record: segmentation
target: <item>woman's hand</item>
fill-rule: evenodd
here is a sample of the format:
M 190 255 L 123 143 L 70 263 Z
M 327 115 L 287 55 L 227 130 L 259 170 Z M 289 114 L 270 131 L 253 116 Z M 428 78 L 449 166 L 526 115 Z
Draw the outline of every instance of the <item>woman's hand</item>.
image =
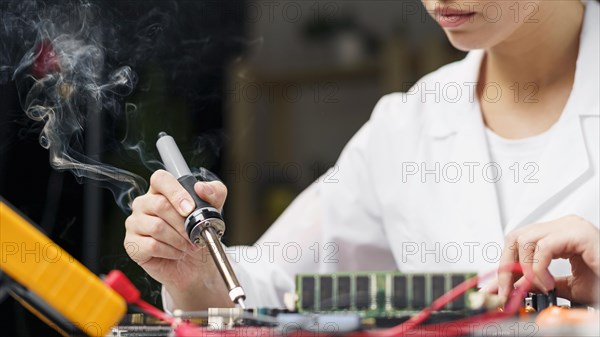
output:
M 545 293 L 556 288 L 558 297 L 562 297 L 581 304 L 593 304 L 598 302 L 600 282 L 600 230 L 589 222 L 577 216 L 567 216 L 550 222 L 530 225 L 514 231 L 508 234 L 500 262 L 501 266 L 518 261 L 521 265 L 525 276 L 531 279 L 533 287 Z M 501 272 L 498 276 L 499 295 L 508 296 L 513 287 L 524 281 L 523 277 L 516 281 L 518 275 L 508 272 Z M 547 269 L 551 261 L 560 258 L 568 258 L 571 265 L 572 275 L 555 279 Z
M 220 288 L 224 288 L 208 251 L 204 248 L 200 248 L 192 244 L 184 228 L 184 218 L 192 212 L 194 203 L 190 195 L 171 174 L 163 170 L 158 170 L 151 177 L 149 190 L 146 194 L 135 199 L 132 205 L 132 213 L 125 222 L 126 232 L 124 243 L 125 248 L 130 257 L 144 269 L 148 274 L 166 287 L 176 302 L 179 294 L 184 298 L 192 299 L 197 295 L 202 298 L 203 288 L 216 284 Z M 198 195 L 217 209 L 221 209 L 225 201 L 227 192 L 226 188 L 220 181 L 200 182 L 195 185 L 195 190 Z M 188 306 L 183 303 L 176 303 L 182 309 Z

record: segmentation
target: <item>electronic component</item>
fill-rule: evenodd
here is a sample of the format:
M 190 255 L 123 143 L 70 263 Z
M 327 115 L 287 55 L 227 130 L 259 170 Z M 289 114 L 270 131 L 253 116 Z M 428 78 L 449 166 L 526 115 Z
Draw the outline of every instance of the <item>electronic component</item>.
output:
M 278 315 L 277 319 L 279 323 L 278 330 L 283 332 L 282 335 L 286 335 L 295 330 L 301 330 L 332 334 L 355 331 L 361 329 L 361 317 L 356 313 L 342 313 L 320 314 L 283 313 Z
M 245 309 L 245 313 L 243 322 L 245 325 L 258 326 L 269 326 L 273 327 L 278 325 L 279 321 L 275 318 L 282 314 L 286 314 L 295 313 L 295 311 L 291 311 L 287 309 L 272 308 L 266 307 L 260 307 L 254 308 Z M 268 319 L 270 316 L 273 320 Z
M 339 332 L 358 330 L 362 325 L 361 318 L 358 314 L 349 312 L 345 313 L 309 314 L 302 314 L 295 312 L 290 312 L 286 309 L 280 309 L 259 307 L 246 309 L 236 308 L 210 308 L 206 311 L 187 312 L 179 310 L 174 311 L 174 316 L 183 321 L 188 321 L 208 318 L 201 325 L 206 326 L 209 331 L 218 330 L 231 330 L 237 327 L 270 327 L 275 328 L 279 331 L 290 332 L 296 330 Z
M 208 328 L 212 330 L 217 330 L 232 329 L 236 323 L 239 324 L 242 319 L 244 313 L 244 309 L 240 308 L 209 308 L 208 313 Z
M 478 327 L 490 321 L 505 327 L 510 326 L 511 331 L 530 332 L 532 315 L 516 317 L 515 313 L 522 309 L 521 302 L 526 294 L 527 284 L 517 288 L 507 303 L 499 295 L 473 291 L 482 277 L 473 277 L 469 274 L 405 274 L 397 272 L 379 273 L 364 273 L 312 274 L 298 275 L 297 290 L 302 289 L 303 293 L 288 297 L 296 300 L 307 299 L 310 309 L 292 313 L 288 310 L 263 307 L 243 310 L 239 308 L 213 308 L 208 311 L 187 312 L 175 310 L 172 324 L 172 337 L 193 337 L 211 334 L 226 335 L 302 335 L 318 333 L 343 335 L 349 331 L 353 337 L 383 335 L 388 336 L 438 334 L 452 330 L 448 335 L 485 334 L 486 330 Z M 148 325 L 146 330 L 135 325 L 118 327 L 116 336 L 125 337 L 165 336 L 158 326 Z M 525 303 L 532 308 L 533 302 L 540 304 L 554 302 L 552 293 L 541 299 L 538 294 L 530 294 Z M 597 323 L 597 316 L 571 316 L 567 313 L 561 313 L 562 318 L 577 319 L 577 324 Z M 575 336 L 582 335 L 572 327 L 568 332 Z M 350 309 L 338 309 L 341 298 L 343 306 Z M 423 305 L 427 307 L 423 310 L 411 309 Z M 556 307 L 551 305 L 544 313 Z M 450 283 L 453 289 L 446 289 Z M 403 307 L 393 307 L 401 303 Z
M 547 293 L 549 294 L 537 293 L 528 293 L 524 300 L 524 304 L 525 309 L 531 308 L 530 311 L 539 312 L 551 306 L 557 306 L 557 299 L 556 295 L 555 290 L 552 290 Z
M 173 138 L 162 131 L 156 144 L 163 162 L 166 168 L 171 174 L 175 176 L 180 183 L 187 191 L 195 202 L 195 209 L 186 219 L 184 225 L 187 233 L 191 241 L 195 244 L 202 245 L 206 245 L 226 285 L 231 301 L 238 304 L 244 309 L 245 293 L 238 280 L 232 268 L 220 242 L 220 237 L 224 234 L 225 226 L 223 219 L 219 211 L 199 197 L 194 190 L 194 186 L 197 180 L 192 174 L 176 144 Z
M 93 336 L 101 336 L 107 334 L 113 326 L 117 324 L 126 311 L 125 301 L 117 293 L 107 286 L 96 276 L 36 228 L 31 222 L 21 215 L 0 197 L 0 242 L 2 249 L 2 257 L 0 261 L 0 269 L 9 276 L 8 292 L 32 312 L 64 335 L 71 334 L 75 331 Z
M 505 298 L 496 294 L 486 293 L 487 292 L 474 291 L 469 294 L 468 303 L 469 310 L 496 311 L 503 307 L 506 301 Z
M 297 310 L 301 313 L 339 311 L 348 311 L 357 312 L 366 317 L 396 317 L 420 310 L 431 304 L 434 300 L 467 279 L 475 275 L 475 273 L 447 273 L 415 274 L 395 272 L 360 272 L 356 273 L 314 274 L 300 274 L 296 276 Z M 446 310 L 462 310 L 467 309 L 468 291 L 443 308 Z

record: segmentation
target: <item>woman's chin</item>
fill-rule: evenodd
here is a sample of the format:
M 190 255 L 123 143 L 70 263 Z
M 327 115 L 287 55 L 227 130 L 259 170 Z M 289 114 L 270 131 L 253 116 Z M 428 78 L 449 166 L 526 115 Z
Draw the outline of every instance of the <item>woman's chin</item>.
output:
M 446 33 L 450 42 L 456 49 L 467 52 L 471 50 L 480 49 L 487 49 L 493 46 L 493 42 L 492 39 L 486 37 L 476 33 L 466 32 L 447 32 Z

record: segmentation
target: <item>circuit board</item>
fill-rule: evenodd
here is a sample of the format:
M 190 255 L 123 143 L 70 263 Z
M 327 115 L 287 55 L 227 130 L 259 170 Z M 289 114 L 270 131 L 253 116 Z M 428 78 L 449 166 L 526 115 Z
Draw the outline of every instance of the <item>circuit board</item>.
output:
M 181 319 L 208 329 L 193 336 L 225 336 L 234 337 L 250 335 L 257 336 L 292 335 L 292 331 L 303 331 L 305 332 L 295 336 L 307 336 L 316 337 L 315 333 L 320 332 L 326 333 L 325 336 L 330 336 L 335 333 L 340 334 L 363 330 L 371 330 L 392 327 L 408 320 L 412 316 L 392 317 L 364 318 L 353 312 L 342 312 L 314 314 L 289 312 L 287 309 L 257 308 L 242 309 L 238 308 L 212 308 L 205 312 L 181 312 Z M 118 326 L 114 327 L 108 337 L 164 337 L 173 336 L 173 330 L 170 325 L 144 314 L 127 314 Z M 423 324 L 438 324 L 468 317 L 470 312 L 459 312 L 448 311 L 433 314 Z M 255 328 L 251 330 L 243 328 Z
M 350 273 L 319 275 L 307 274 L 298 276 L 299 295 L 310 294 L 313 306 L 300 310 L 281 309 L 264 307 L 243 309 L 239 308 L 211 308 L 207 311 L 185 312 L 176 309 L 172 314 L 181 322 L 195 323 L 195 329 L 181 331 L 144 314 L 128 315 L 112 332 L 111 337 L 226 336 L 234 337 L 243 336 L 343 336 L 347 334 L 368 331 L 374 335 L 396 329 L 392 335 L 399 335 L 397 328 L 413 317 L 419 306 L 428 305 L 442 289 L 457 285 L 473 274 L 406 274 L 393 272 L 389 273 Z M 488 324 L 482 324 L 486 314 L 498 313 L 495 300 L 497 295 L 471 291 L 472 298 L 470 303 L 466 296 L 458 298 L 443 310 L 432 312 L 420 323 L 422 330 L 414 330 L 414 336 L 423 333 L 442 334 L 450 329 L 468 331 L 464 335 L 479 336 L 489 335 Z M 493 316 L 494 335 L 535 335 L 540 328 L 535 317 L 546 315 L 546 321 L 550 321 L 549 331 L 555 335 L 557 314 L 545 310 L 560 309 L 565 320 L 569 317 L 569 309 L 556 306 L 555 292 L 547 294 L 527 293 L 519 315 Z M 585 336 L 598 335 L 598 325 L 588 324 L 598 322 L 598 316 L 579 314 L 578 323 L 571 319 L 564 327 L 570 336 Z M 350 297 L 347 309 L 340 309 L 340 301 L 334 297 L 341 295 Z M 345 280 L 348 276 L 350 287 L 340 287 L 339 280 Z M 405 306 L 398 306 L 398 300 L 403 296 L 407 298 Z M 323 301 L 334 296 L 333 306 Z M 369 299 L 360 296 L 368 288 Z M 494 304 L 491 308 L 485 303 L 489 299 Z M 332 286 L 323 293 L 321 286 Z M 298 308 L 303 304 L 298 296 Z M 316 308 L 325 308 L 317 313 Z M 321 282 L 323 277 L 330 281 Z
M 297 274 L 296 279 L 297 311 L 301 313 L 347 311 L 356 312 L 365 317 L 393 317 L 404 316 L 408 313 L 419 311 L 429 305 L 436 299 L 465 280 L 475 275 L 475 273 L 412 273 L 390 272 L 360 272 L 356 273 L 310 274 Z M 467 308 L 469 291 L 445 306 L 444 310 L 451 311 L 463 310 Z

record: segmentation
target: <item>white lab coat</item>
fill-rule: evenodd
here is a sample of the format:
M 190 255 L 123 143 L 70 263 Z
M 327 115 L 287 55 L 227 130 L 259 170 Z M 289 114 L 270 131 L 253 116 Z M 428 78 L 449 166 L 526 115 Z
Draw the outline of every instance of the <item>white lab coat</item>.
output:
M 426 76 L 407 93 L 398 93 L 384 96 L 375 108 L 371 118 L 349 142 L 332 170 L 304 191 L 253 247 L 232 247 L 228 249 L 236 271 L 248 294 L 247 304 L 251 306 L 281 306 L 284 292 L 293 291 L 295 273 L 307 273 L 368 270 L 398 270 L 410 272 L 490 271 L 497 266 L 506 233 L 524 225 L 551 220 L 570 214 L 576 214 L 599 226 L 599 181 L 600 41 L 599 4 L 589 1 L 586 9 L 573 89 L 548 146 L 536 164 L 537 172 L 522 169 L 520 179 L 533 179 L 512 221 L 502 226 L 493 176 L 486 175 L 485 169 L 490 160 L 482 118 L 474 91 L 483 51 L 471 51 L 464 60 L 446 66 Z M 569 274 L 568 262 L 551 265 L 553 274 Z M 513 179 L 514 172 L 502 172 L 505 176 Z

